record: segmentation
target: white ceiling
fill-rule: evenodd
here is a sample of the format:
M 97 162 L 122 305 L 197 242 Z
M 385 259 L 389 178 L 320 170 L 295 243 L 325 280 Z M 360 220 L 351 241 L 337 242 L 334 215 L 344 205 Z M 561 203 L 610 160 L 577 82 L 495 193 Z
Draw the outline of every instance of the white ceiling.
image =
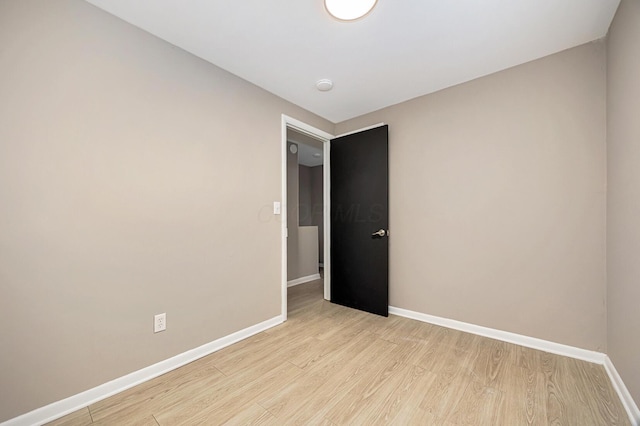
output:
M 379 0 L 374 10 L 363 19 L 352 22 L 340 22 L 330 17 L 324 9 L 323 0 L 86 0 L 91 3 L 238 76 L 335 123 L 579 45 L 605 36 L 620 0 Z M 331 92 L 318 92 L 314 83 L 323 77 L 335 81 Z

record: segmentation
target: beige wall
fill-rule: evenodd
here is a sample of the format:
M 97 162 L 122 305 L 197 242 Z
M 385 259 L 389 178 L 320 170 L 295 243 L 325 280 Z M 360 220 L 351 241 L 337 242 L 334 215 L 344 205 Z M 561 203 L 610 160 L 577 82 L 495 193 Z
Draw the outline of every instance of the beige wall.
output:
M 608 141 L 607 265 L 608 269 L 608 354 L 636 402 L 640 405 L 640 263 L 637 258 L 640 251 L 640 37 L 640 3 L 636 0 L 623 0 L 610 29 L 607 43 L 608 73 L 607 121 Z
M 316 226 L 318 229 L 318 245 L 319 263 L 323 262 L 324 239 L 323 208 L 323 165 L 310 167 L 299 164 L 299 222 L 300 226 Z
M 321 165 L 310 168 L 311 188 L 311 221 L 313 225 L 318 227 L 319 253 L 319 262 L 324 263 L 324 217 L 323 210 L 324 206 L 323 197 L 323 166 Z
M 608 95 L 606 99 L 604 43 L 589 44 L 345 122 L 335 126 L 78 0 L 25 0 L 0 3 L 0 312 L 0 421 L 100 384 L 280 314 L 280 222 L 271 213 L 272 202 L 280 198 L 280 113 L 287 114 L 335 135 L 382 121 L 390 125 L 391 305 L 594 350 L 607 349 L 605 262 L 605 140 L 608 136 L 608 352 L 636 400 L 640 399 L 637 338 L 640 328 L 636 307 L 640 289 L 634 280 L 640 273 L 633 258 L 640 246 L 637 148 L 639 83 L 640 6 L 637 1 L 623 0 L 608 41 Z M 167 312 L 168 331 L 155 335 L 151 332 L 153 313 Z
M 312 196 L 311 192 L 312 188 L 311 175 L 311 168 L 300 164 L 298 165 L 299 177 L 299 222 L 300 226 L 313 226 L 311 213 L 312 209 Z
M 281 116 L 282 112 L 331 133 L 333 125 L 123 22 L 79 0 L 24 0 L 0 2 L 0 231 L 0 422 L 281 314 L 280 223 L 272 213 L 272 201 L 280 199 L 281 141 Z M 167 312 L 167 332 L 152 334 L 152 315 Z
M 292 280 L 300 277 L 298 269 L 299 264 L 298 259 L 299 244 L 298 237 L 299 219 L 298 215 L 299 205 L 299 188 L 298 151 L 291 153 L 291 146 L 295 145 L 297 150 L 297 145 L 288 141 L 287 146 L 287 204 L 287 280 Z M 289 139 L 289 134 L 292 130 L 287 130 L 287 139 Z
M 338 124 L 336 134 L 381 122 L 389 123 L 390 189 L 390 304 L 394 306 L 593 350 L 604 351 L 606 342 L 605 277 L 605 98 L 606 84 L 604 43 L 595 42 Z
M 298 273 L 296 278 L 309 277 L 319 273 L 318 258 L 318 226 L 302 226 L 298 228 L 298 238 L 297 269 Z
M 318 226 L 311 226 L 312 218 L 309 213 L 311 208 L 311 175 L 310 168 L 299 164 L 299 153 L 291 153 L 290 147 L 297 144 L 288 142 L 287 163 L 287 226 L 288 230 L 287 247 L 287 280 L 292 281 L 303 277 L 307 277 L 318 273 L 318 253 L 319 247 Z M 295 132 L 288 130 L 288 137 Z

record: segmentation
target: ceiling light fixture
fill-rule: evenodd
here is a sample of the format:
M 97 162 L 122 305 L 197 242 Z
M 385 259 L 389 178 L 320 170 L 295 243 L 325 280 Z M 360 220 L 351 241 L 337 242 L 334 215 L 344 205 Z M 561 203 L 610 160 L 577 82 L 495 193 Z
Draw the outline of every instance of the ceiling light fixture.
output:
M 347 21 L 355 20 L 364 16 L 372 10 L 376 4 L 378 0 L 324 0 L 325 8 L 331 15 L 340 20 Z
M 332 80 L 328 79 L 321 79 L 316 82 L 316 88 L 320 91 L 328 91 L 332 89 L 333 88 L 333 84 Z

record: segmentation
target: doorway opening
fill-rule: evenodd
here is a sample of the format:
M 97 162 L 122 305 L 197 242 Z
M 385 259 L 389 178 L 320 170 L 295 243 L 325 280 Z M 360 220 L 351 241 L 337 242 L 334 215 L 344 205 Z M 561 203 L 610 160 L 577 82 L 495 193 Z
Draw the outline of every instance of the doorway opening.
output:
M 288 288 L 316 280 L 322 280 L 323 294 L 325 299 L 330 300 L 330 251 L 329 192 L 330 188 L 329 175 L 330 166 L 329 161 L 330 140 L 332 135 L 287 116 L 282 115 L 282 198 L 283 206 L 281 215 L 282 225 L 282 319 L 287 320 L 287 302 Z

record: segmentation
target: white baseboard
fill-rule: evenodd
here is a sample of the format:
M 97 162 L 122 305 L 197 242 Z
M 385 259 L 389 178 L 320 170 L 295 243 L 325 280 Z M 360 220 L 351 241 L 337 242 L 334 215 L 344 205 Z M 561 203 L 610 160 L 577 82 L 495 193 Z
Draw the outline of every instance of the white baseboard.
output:
M 54 420 L 137 385 L 173 370 L 283 322 L 282 315 L 239 331 L 173 357 L 65 399 L 37 409 L 1 423 L 0 426 L 22 426 L 41 425 Z M 479 335 L 544 351 L 604 365 L 606 371 L 627 412 L 633 426 L 640 426 L 640 410 L 632 398 L 628 390 L 608 356 L 604 354 L 514 333 L 489 328 L 390 306 L 389 313 L 416 320 Z M 301 284 L 320 278 L 319 274 L 299 279 L 315 277 L 289 286 Z
M 1 423 L 0 426 L 24 426 L 41 425 L 47 423 L 144 382 L 152 379 L 247 338 L 260 332 L 282 323 L 283 319 L 281 315 L 249 327 L 193 349 L 187 351 L 168 359 L 144 368 L 70 397 L 37 409 Z
M 309 282 L 316 280 L 321 279 L 321 277 L 319 273 L 295 279 L 287 282 L 287 287 L 291 287 Z
M 486 337 L 556 354 L 603 365 L 630 419 L 632 425 L 640 426 L 640 412 L 624 383 L 607 355 L 603 353 L 587 350 L 540 339 L 454 320 L 408 310 L 389 306 L 389 313 L 408 318 Z
M 435 316 L 393 307 L 389 307 L 389 313 L 421 321 L 478 335 L 556 354 L 570 357 L 594 363 L 603 364 L 606 355 L 602 353 L 574 347 L 518 334 L 485 327 L 450 319 Z
M 604 366 L 615 389 L 618 394 L 633 426 L 640 426 L 640 410 L 632 398 L 628 389 L 622 380 L 609 357 L 605 355 Z

